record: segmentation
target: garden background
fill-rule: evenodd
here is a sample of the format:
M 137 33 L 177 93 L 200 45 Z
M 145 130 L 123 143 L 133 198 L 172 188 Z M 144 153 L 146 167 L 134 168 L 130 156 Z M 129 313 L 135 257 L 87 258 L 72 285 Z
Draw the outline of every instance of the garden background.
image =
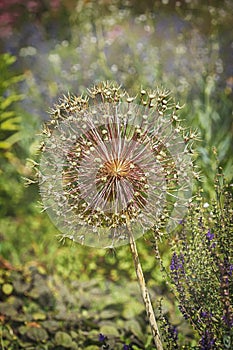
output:
M 198 131 L 200 140 L 196 145 L 196 161 L 201 173 L 201 182 L 195 184 L 194 191 L 202 188 L 201 199 L 206 208 L 216 197 L 216 174 L 221 170 L 228 184 L 232 183 L 233 133 L 232 102 L 233 78 L 233 53 L 232 26 L 233 4 L 231 0 L 215 1 L 173 1 L 104 0 L 100 1 L 76 0 L 24 0 L 0 0 L 0 215 L 0 348 L 5 349 L 100 349 L 106 341 L 99 337 L 100 333 L 108 337 L 109 349 L 152 349 L 151 338 L 128 246 L 119 247 L 114 252 L 79 245 L 68 242 L 62 244 L 55 238 L 59 233 L 49 219 L 45 211 L 41 213 L 39 192 L 36 185 L 26 187 L 24 178 L 30 178 L 32 174 L 30 159 L 34 159 L 40 140 L 39 133 L 43 122 L 48 118 L 48 111 L 61 95 L 68 93 L 81 94 L 90 86 L 103 80 L 117 81 L 133 96 L 142 88 L 154 88 L 158 86 L 168 88 L 183 107 L 181 114 L 187 126 Z M 163 297 L 162 312 L 178 330 L 180 347 L 189 349 L 199 344 L 198 334 L 182 316 L 177 306 L 177 302 L 165 280 L 158 260 L 152 248 L 150 239 L 146 236 L 137 241 L 142 263 L 154 305 Z M 169 266 L 172 254 L 163 240 L 160 244 L 160 252 L 165 265 Z M 232 230 L 228 230 L 229 246 L 232 240 Z

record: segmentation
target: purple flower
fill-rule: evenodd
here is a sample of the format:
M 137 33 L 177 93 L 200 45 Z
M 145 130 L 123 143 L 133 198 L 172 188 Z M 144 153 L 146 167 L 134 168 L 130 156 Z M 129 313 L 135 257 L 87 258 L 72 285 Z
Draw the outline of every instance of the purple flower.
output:
M 233 326 L 233 315 L 229 312 L 225 312 L 222 318 L 222 319 L 227 326 L 227 327 L 232 328 Z M 229 311 L 228 309 L 227 311 Z
M 105 342 L 103 341 L 107 340 L 107 337 L 105 336 L 101 333 L 99 335 L 99 341 L 101 342 Z
M 206 311 L 202 311 L 201 310 L 200 315 L 201 318 L 211 322 L 211 320 L 213 316 L 214 315 L 210 312 Z M 205 321 L 204 321 L 205 323 L 207 322 Z
M 203 350 L 209 350 L 214 349 L 215 341 L 213 334 L 209 330 L 205 330 L 200 341 L 200 349 Z
M 171 264 L 170 265 L 170 269 L 171 271 L 175 271 L 176 269 L 176 265 L 175 261 L 176 253 L 174 253 L 172 257 Z
M 169 326 L 168 331 L 170 335 L 171 338 L 175 341 L 177 341 L 178 337 L 178 331 L 176 326 L 170 325 Z
M 211 232 L 209 228 L 207 235 L 206 233 L 206 236 L 209 241 L 210 241 L 214 238 L 214 234 L 212 233 Z
M 204 318 L 206 318 L 208 315 L 208 313 L 204 311 L 201 311 L 200 316 Z
M 176 255 L 178 254 L 174 253 L 173 254 L 170 266 L 170 270 L 173 271 L 177 271 L 181 269 L 183 269 L 184 262 L 184 258 L 183 254 Z
M 124 350 L 129 350 L 133 349 L 131 344 L 128 345 L 124 344 L 123 349 Z

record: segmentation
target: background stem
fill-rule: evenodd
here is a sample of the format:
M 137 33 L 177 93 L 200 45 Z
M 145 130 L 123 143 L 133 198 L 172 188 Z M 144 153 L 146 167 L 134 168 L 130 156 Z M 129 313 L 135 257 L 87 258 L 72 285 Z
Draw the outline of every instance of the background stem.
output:
M 142 296 L 145 306 L 151 329 L 153 338 L 157 349 L 159 350 L 163 350 L 163 348 L 160 336 L 158 327 L 155 316 L 150 297 L 146 284 L 141 264 L 139 258 L 138 254 L 135 240 L 129 225 L 128 226 L 128 231 L 130 247 L 135 267 L 137 277 L 140 287 Z

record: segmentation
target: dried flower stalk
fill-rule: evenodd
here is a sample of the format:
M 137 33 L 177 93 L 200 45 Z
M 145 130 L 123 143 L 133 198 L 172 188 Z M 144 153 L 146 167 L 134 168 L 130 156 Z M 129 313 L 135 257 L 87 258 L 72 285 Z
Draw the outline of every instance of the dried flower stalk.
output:
M 152 305 L 150 296 L 146 284 L 142 268 L 138 254 L 136 243 L 133 235 L 129 225 L 129 243 L 134 263 L 137 277 L 141 292 L 147 315 L 151 329 L 152 334 L 155 345 L 158 350 L 163 350 L 163 347 L 161 339 L 157 322 L 155 317 L 154 310 Z

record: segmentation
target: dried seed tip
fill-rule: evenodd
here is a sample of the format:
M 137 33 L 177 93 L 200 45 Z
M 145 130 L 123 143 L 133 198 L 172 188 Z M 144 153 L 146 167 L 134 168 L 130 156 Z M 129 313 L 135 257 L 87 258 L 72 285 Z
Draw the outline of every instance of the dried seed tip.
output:
M 163 90 L 148 91 L 141 89 L 141 96 L 146 96 L 147 101 L 141 100 L 139 106 L 134 103 L 135 97 L 131 97 L 117 85 L 109 82 L 102 82 L 88 90 L 90 97 L 69 95 L 62 98 L 53 112 L 58 117 L 54 120 L 54 126 L 50 123 L 44 133 L 46 140 L 42 159 L 40 165 L 43 178 L 40 182 L 40 189 L 44 205 L 50 216 L 67 237 L 71 237 L 75 241 L 80 241 L 80 236 L 83 244 L 101 247 L 122 245 L 128 243 L 127 226 L 130 223 L 136 239 L 153 226 L 161 215 L 161 210 L 168 211 L 169 215 L 165 215 L 167 220 L 167 230 L 171 230 L 179 219 L 184 215 L 185 209 L 177 210 L 185 207 L 184 198 L 189 198 L 186 192 L 190 189 L 192 172 L 191 168 L 192 162 L 186 157 L 187 149 L 185 137 L 191 139 L 195 137 L 194 132 L 185 134 L 184 140 L 176 134 L 184 131 L 176 123 L 176 129 L 172 133 L 175 104 L 170 103 L 169 91 Z M 169 210 L 165 209 L 168 204 Z M 171 202 L 167 203 L 169 197 Z
M 129 97 L 125 100 L 129 103 L 130 103 L 134 101 L 135 97 Z
M 124 96 L 125 92 L 125 91 L 121 89 L 121 86 L 116 84 L 116 83 L 107 81 L 109 82 L 102 82 L 88 89 L 87 90 L 89 94 L 93 100 L 96 100 L 98 96 L 101 96 L 102 101 L 114 102 L 118 102 Z

